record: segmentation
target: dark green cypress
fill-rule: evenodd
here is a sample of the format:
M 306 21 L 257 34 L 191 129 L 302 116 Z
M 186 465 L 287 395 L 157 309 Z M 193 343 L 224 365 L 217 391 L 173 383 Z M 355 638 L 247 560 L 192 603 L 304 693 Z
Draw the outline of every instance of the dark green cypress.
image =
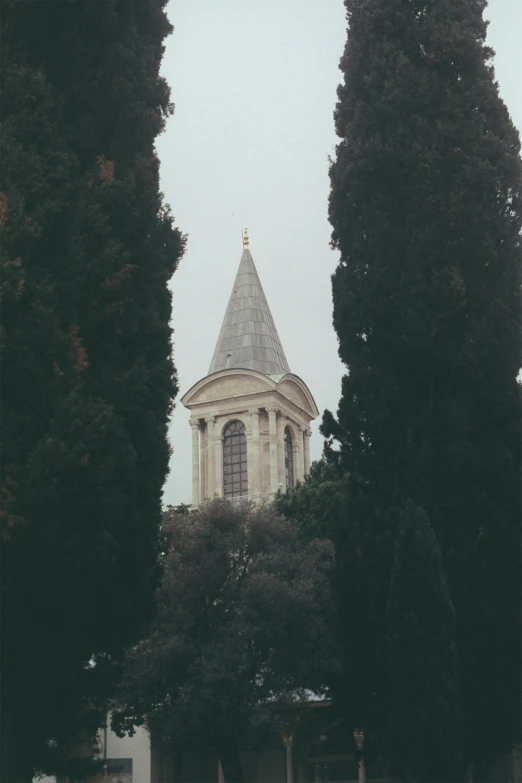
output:
M 169 459 L 167 426 L 177 383 L 171 352 L 171 300 L 168 285 L 185 243 L 162 200 L 154 143 L 172 109 L 167 85 L 159 75 L 164 39 L 171 30 L 160 0 L 107 1 L 102 3 L 64 2 L 3 3 L 2 11 L 3 134 L 0 209 L 3 275 L 2 340 L 2 704 L 2 778 L 13 783 L 30 780 L 35 771 L 65 774 L 67 756 L 77 740 L 88 738 L 99 723 L 111 685 L 110 661 L 115 661 L 153 614 L 157 542 L 162 490 Z
M 356 494 L 366 497 L 375 519 L 394 515 L 409 499 L 426 510 L 442 550 L 457 618 L 456 637 L 462 689 L 466 755 L 478 778 L 497 754 L 508 752 L 520 729 L 520 484 L 521 404 L 517 375 L 520 364 L 520 286 L 521 172 L 519 136 L 498 93 L 492 63 L 493 51 L 485 45 L 484 0 L 346 0 L 349 34 L 341 65 L 344 77 L 334 118 L 340 141 L 331 170 L 330 219 L 333 227 L 332 244 L 342 255 L 333 279 L 334 325 L 338 335 L 340 355 L 347 368 L 336 422 L 329 413 L 323 423 L 324 433 L 340 440 L 342 461 L 356 481 Z
M 364 727 L 364 745 L 366 760 L 378 765 L 382 755 L 383 732 L 387 693 L 387 671 L 385 625 L 386 605 L 393 562 L 394 537 L 382 525 L 374 524 L 353 487 L 350 475 L 343 472 L 332 460 L 313 463 L 309 475 L 293 489 L 278 495 L 275 502 L 280 514 L 299 522 L 300 535 L 305 541 L 320 538 L 330 539 L 335 548 L 335 563 L 329 577 L 335 602 L 331 631 L 336 641 L 340 666 L 330 677 L 328 683 L 333 700 L 334 709 L 352 729 Z
M 443 567 L 440 548 L 423 508 L 415 508 L 410 500 L 402 513 L 397 532 L 394 561 L 387 607 L 387 640 L 389 664 L 389 697 L 386 716 L 385 753 L 389 771 L 397 780 L 434 781 L 455 781 L 464 779 L 461 751 L 461 732 L 455 644 L 455 613 Z

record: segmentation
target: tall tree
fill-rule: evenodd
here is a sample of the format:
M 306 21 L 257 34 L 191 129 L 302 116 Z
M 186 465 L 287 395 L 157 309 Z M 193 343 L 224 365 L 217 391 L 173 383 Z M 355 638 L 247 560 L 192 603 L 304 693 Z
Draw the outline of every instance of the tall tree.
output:
M 332 461 L 322 461 L 312 463 L 309 475 L 293 489 L 277 496 L 275 502 L 278 511 L 286 517 L 297 521 L 300 538 L 305 541 L 319 537 L 329 539 L 334 546 L 335 562 L 329 574 L 334 603 L 331 631 L 336 641 L 340 665 L 339 669 L 331 673 L 328 681 L 335 709 L 353 728 L 365 727 L 364 755 L 374 762 L 382 758 L 382 750 L 388 673 L 387 666 L 385 624 L 386 604 L 393 561 L 393 536 L 386 530 L 379 530 L 354 498 L 351 477 Z
M 410 500 L 402 513 L 397 532 L 394 561 L 387 607 L 387 634 L 389 665 L 389 692 L 386 727 L 385 752 L 390 771 L 395 779 L 415 780 L 419 783 L 429 781 L 455 781 L 464 779 L 461 751 L 461 729 L 454 633 L 455 629 L 455 613 L 443 567 L 440 547 L 423 509 L 414 507 Z
M 307 688 L 319 693 L 336 661 L 328 626 L 331 609 L 328 573 L 332 565 L 332 547 L 326 540 L 300 542 L 296 525 L 279 516 L 271 506 L 234 505 L 224 500 L 215 500 L 192 513 L 167 510 L 164 527 L 165 539 L 164 577 L 158 592 L 158 614 L 148 638 L 131 648 L 120 697 L 121 708 L 113 723 L 123 731 L 146 719 L 153 741 L 167 753 L 174 747 L 214 750 L 221 761 L 226 779 L 232 783 L 244 783 L 240 751 L 245 742 L 259 743 L 276 725 L 277 710 L 305 697 Z
M 426 510 L 442 549 L 457 617 L 456 636 L 463 698 L 467 756 L 479 778 L 495 754 L 508 751 L 520 728 L 520 488 L 521 406 L 517 374 L 520 363 L 520 287 L 521 171 L 519 138 L 493 78 L 492 51 L 486 44 L 485 0 L 346 0 L 349 34 L 341 65 L 345 82 L 339 87 L 335 121 L 340 142 L 331 169 L 330 215 L 333 246 L 340 251 L 340 261 L 333 278 L 334 320 L 340 355 L 349 371 L 343 381 L 337 421 L 328 413 L 323 422 L 324 433 L 340 441 L 342 463 L 357 482 L 357 492 L 369 498 L 373 519 L 396 513 L 409 499 Z
M 167 423 L 177 385 L 171 350 L 169 280 L 183 251 L 183 241 L 159 193 L 158 162 L 153 143 L 172 110 L 167 84 L 158 76 L 165 36 L 171 31 L 161 0 L 133 0 L 86 3 L 72 2 L 9 2 L 2 4 L 3 118 L 0 218 L 2 233 L 2 466 L 2 781 L 29 781 L 36 771 L 64 774 L 67 756 L 77 740 L 94 732 L 111 686 L 110 665 L 152 615 L 162 488 L 168 465 Z

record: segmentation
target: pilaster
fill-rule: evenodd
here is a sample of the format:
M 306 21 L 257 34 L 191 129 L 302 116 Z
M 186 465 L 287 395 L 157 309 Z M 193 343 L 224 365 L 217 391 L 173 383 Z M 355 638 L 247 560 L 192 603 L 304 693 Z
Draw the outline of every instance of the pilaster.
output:
M 208 485 L 207 455 L 208 447 L 207 429 L 206 424 L 204 425 L 200 424 L 200 456 L 199 460 L 200 468 L 200 501 L 206 499 L 208 495 L 207 489 Z
M 278 485 L 281 485 L 282 492 L 286 492 L 285 467 L 284 440 L 285 434 L 285 429 L 287 420 L 283 413 L 280 411 L 277 421 L 277 440 L 278 462 Z
M 304 429 L 301 425 L 297 425 L 297 477 L 300 481 L 304 481 Z
M 222 439 L 216 430 L 219 428 L 214 427 L 214 461 L 215 493 L 218 497 L 223 497 L 223 443 Z
M 195 508 L 199 505 L 200 497 L 200 460 L 199 437 L 199 420 L 190 420 L 189 424 L 192 430 L 192 504 Z
M 307 476 L 310 470 L 310 439 L 312 434 L 310 429 L 305 429 L 303 434 L 304 442 L 304 475 Z
M 277 406 L 267 406 L 269 422 L 270 461 L 270 492 L 274 494 L 277 492 L 278 486 L 278 453 L 277 430 Z
M 248 411 L 251 417 L 252 426 L 251 437 L 251 445 L 252 465 L 253 479 L 252 484 L 254 497 L 258 497 L 261 493 L 261 451 L 259 418 L 260 414 L 259 408 L 255 408 Z
M 205 419 L 207 426 L 207 498 L 211 500 L 214 496 L 215 490 L 215 460 L 214 437 L 214 425 L 216 420 L 215 416 L 205 417 Z

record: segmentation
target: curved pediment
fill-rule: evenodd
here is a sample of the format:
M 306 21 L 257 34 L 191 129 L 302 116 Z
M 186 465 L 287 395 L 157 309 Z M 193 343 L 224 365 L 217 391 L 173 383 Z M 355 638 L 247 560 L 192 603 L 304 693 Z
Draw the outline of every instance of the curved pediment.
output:
M 304 410 L 309 414 L 311 419 L 315 419 L 319 414 L 318 408 L 313 397 L 305 383 L 297 376 L 293 374 L 286 374 L 279 379 L 277 385 L 277 391 L 299 407 Z
M 266 391 L 271 391 L 276 388 L 276 384 L 273 380 L 259 372 L 250 369 L 234 369 L 219 371 L 203 378 L 190 389 L 181 399 L 182 404 L 187 407 L 206 402 L 224 400 L 231 398 L 253 394 Z

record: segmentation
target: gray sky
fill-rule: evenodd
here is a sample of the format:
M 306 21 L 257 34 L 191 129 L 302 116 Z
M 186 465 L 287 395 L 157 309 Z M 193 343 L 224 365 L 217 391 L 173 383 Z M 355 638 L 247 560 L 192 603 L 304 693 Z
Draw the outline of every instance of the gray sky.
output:
M 328 156 L 333 154 L 336 141 L 332 115 L 341 74 L 337 66 L 347 37 L 343 0 L 176 0 L 169 5 L 169 16 L 176 30 L 168 40 L 163 72 L 171 87 L 176 110 L 157 146 L 161 162 L 162 189 L 182 231 L 188 234 L 188 248 L 172 281 L 175 361 L 181 387 L 169 431 L 174 452 L 163 498 L 166 505 L 191 501 L 191 438 L 188 413 L 179 402 L 179 397 L 207 373 L 242 251 L 241 228 L 249 227 L 250 248 L 291 369 L 307 383 L 320 410 L 337 408 L 343 368 L 337 354 L 337 340 L 331 322 L 331 278 L 338 256 L 329 249 L 330 227 L 327 218 Z M 486 16 L 490 19 L 489 42 L 496 51 L 496 71 L 501 93 L 518 128 L 522 128 L 522 101 L 517 81 L 522 70 L 522 49 L 518 48 L 522 23 L 521 0 L 491 0 Z M 312 424 L 311 458 L 318 459 L 323 448 L 317 421 Z

